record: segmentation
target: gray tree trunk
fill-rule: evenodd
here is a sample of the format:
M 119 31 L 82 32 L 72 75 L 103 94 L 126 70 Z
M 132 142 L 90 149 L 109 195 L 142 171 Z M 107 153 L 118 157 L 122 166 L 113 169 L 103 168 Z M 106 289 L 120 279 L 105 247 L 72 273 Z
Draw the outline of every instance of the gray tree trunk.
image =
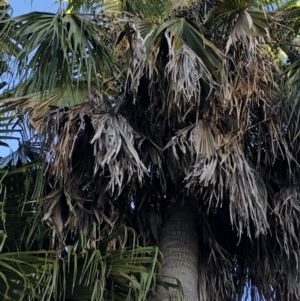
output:
M 163 254 L 163 262 L 161 272 L 160 274 L 169 277 L 177 278 L 181 283 L 185 301 L 198 301 L 198 268 L 199 248 L 197 211 L 197 207 L 194 202 L 186 200 L 183 205 L 181 200 L 177 200 L 167 212 L 161 234 L 159 246 Z M 177 299 L 178 291 L 172 289 L 168 292 L 164 287 L 159 286 L 157 292 L 159 297 L 158 300 L 169 300 L 169 293 L 172 301 Z M 176 284 L 176 280 L 167 278 L 162 279 Z

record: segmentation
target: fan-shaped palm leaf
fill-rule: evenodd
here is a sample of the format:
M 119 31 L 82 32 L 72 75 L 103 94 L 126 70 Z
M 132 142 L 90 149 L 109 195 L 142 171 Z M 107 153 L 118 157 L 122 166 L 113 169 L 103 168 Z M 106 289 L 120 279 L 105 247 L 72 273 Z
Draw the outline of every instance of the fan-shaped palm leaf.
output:
M 84 78 L 87 82 L 90 89 L 92 80 L 98 83 L 100 80 L 99 75 L 109 71 L 110 58 L 109 53 L 101 41 L 100 37 L 101 29 L 97 24 L 93 23 L 89 16 L 83 16 L 75 12 L 70 14 L 59 12 L 55 14 L 34 12 L 15 19 L 16 32 L 14 37 L 18 43 L 22 45 L 22 49 L 17 58 L 19 73 L 22 80 L 28 80 L 24 87 L 22 87 L 22 94 L 40 91 L 52 91 L 54 86 L 59 85 L 63 88 L 65 85 L 72 84 L 75 79 L 78 83 Z

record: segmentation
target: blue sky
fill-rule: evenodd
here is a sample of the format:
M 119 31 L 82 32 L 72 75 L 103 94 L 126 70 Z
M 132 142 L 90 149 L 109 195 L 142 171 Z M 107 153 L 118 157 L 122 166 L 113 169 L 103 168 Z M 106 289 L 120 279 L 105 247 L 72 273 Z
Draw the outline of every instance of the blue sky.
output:
M 48 11 L 55 12 L 58 10 L 59 6 L 55 1 L 56 0 L 9 0 L 9 3 L 13 9 L 13 16 L 16 16 L 34 11 Z M 3 157 L 8 155 L 14 150 L 18 147 L 18 143 L 14 140 L 7 140 L 9 141 L 5 141 L 10 145 L 11 148 L 7 148 L 2 146 L 0 146 L 0 157 Z
M 55 4 L 55 0 L 9 0 L 9 4 L 12 6 L 13 10 L 13 15 L 15 16 L 27 13 L 33 11 L 53 11 L 55 12 L 59 6 L 58 4 Z

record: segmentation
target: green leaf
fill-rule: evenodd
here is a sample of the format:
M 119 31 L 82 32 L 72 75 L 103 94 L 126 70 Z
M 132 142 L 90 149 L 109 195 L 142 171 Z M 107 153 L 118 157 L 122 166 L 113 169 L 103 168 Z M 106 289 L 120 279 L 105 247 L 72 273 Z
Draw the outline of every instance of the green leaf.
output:
M 19 17 L 15 19 L 17 29 L 15 39 L 24 46 L 18 56 L 18 66 L 19 74 L 22 80 L 27 80 L 26 85 L 21 88 L 20 93 L 30 94 L 34 92 L 51 93 L 54 87 L 59 85 L 63 87 L 66 85 L 73 84 L 74 80 L 78 83 L 83 79 L 87 82 L 87 85 L 90 90 L 92 81 L 99 83 L 99 74 L 109 70 L 110 60 L 109 52 L 101 41 L 100 34 L 102 31 L 101 27 L 97 25 L 87 16 L 81 15 L 77 13 L 67 14 L 60 12 L 56 14 L 35 12 Z

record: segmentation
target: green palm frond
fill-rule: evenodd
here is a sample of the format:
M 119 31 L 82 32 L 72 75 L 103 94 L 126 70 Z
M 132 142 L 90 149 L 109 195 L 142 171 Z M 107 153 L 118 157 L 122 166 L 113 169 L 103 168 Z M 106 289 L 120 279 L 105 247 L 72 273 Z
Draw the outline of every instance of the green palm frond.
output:
M 148 247 L 140 248 L 133 242 L 134 248 L 127 248 L 127 244 L 131 245 L 129 238 L 134 239 L 134 232 L 128 228 L 121 227 L 100 243 L 95 242 L 97 249 L 87 249 L 82 247 L 75 249 L 71 246 L 67 247 L 67 255 L 58 258 L 56 251 L 39 251 L 12 253 L 0 253 L 0 264 L 1 268 L 0 279 L 0 294 L 10 300 L 19 300 L 20 296 L 24 298 L 28 297 L 45 300 L 60 300 L 63 296 L 68 300 L 81 301 L 112 300 L 121 301 L 125 300 L 144 301 L 151 293 L 152 286 L 156 280 L 156 272 L 159 266 L 160 254 L 157 247 Z M 118 250 L 110 250 L 109 245 L 116 240 L 122 243 Z M 88 240 L 93 241 L 91 237 L 83 236 Z
M 17 45 L 11 38 L 12 34 L 13 34 L 14 26 L 15 25 L 13 20 L 11 17 L 11 7 L 8 5 L 4 5 L 0 3 L 0 52 L 1 56 L 5 55 L 10 56 L 16 56 L 19 52 L 20 50 Z
M 218 0 L 215 5 L 209 16 L 208 24 L 212 25 L 213 23 L 216 28 L 226 30 L 225 34 L 232 33 L 233 30 L 242 32 L 243 31 L 250 35 L 252 30 L 256 34 L 269 37 L 270 35 L 270 28 L 274 27 L 274 23 L 280 25 L 281 17 L 281 11 L 280 13 L 273 11 L 268 11 L 263 8 L 260 3 L 257 2 L 249 3 L 249 1 L 243 0 L 232 0 L 228 1 Z
M 46 112 L 52 107 L 67 107 L 81 103 L 87 98 L 89 94 L 89 90 L 87 81 L 82 81 L 78 83 L 74 80 L 73 83 L 66 84 L 64 87 L 60 86 L 54 86 L 50 94 L 50 90 L 45 91 L 45 93 L 33 93 L 22 97 L 23 101 L 23 107 L 28 107 L 30 102 L 32 107 L 34 106 L 40 114 Z M 11 106 L 10 98 L 2 100 L 2 101 L 5 106 L 5 110 L 10 111 L 11 109 L 10 104 Z M 21 89 L 25 86 L 21 83 L 18 87 L 18 89 Z M 98 84 L 95 82 L 90 82 L 94 87 Z
M 222 54 L 218 48 L 205 37 L 205 29 L 199 27 L 195 24 L 184 18 L 176 18 L 165 22 L 160 25 L 156 26 L 152 39 L 151 37 L 147 42 L 148 45 L 155 45 L 157 40 L 161 39 L 164 35 L 167 29 L 169 30 L 172 37 L 176 37 L 183 41 L 176 46 L 179 47 L 184 43 L 190 47 L 203 61 L 207 67 L 212 73 L 216 74 L 216 70 L 220 67 L 220 62 L 223 58 Z M 150 24 L 146 22 L 141 22 L 140 26 L 142 35 L 144 36 L 154 28 L 153 23 L 150 28 Z
M 36 181 L 40 170 L 38 161 L 33 161 L 14 170 L 1 170 L 1 183 L 0 221 L 4 225 L 0 227 L 0 265 L 1 269 L 0 276 L 0 294 L 4 300 L 12 300 L 16 301 L 25 298 L 31 298 L 35 300 L 61 300 L 62 296 L 69 300 L 79 301 L 86 300 L 125 300 L 145 300 L 150 293 L 156 278 L 156 273 L 158 269 L 160 254 L 157 247 L 140 248 L 137 243 L 136 236 L 132 230 L 123 226 L 107 237 L 102 242 L 97 238 L 99 233 L 95 224 L 90 227 L 90 231 L 86 234 L 82 233 L 78 246 L 67 246 L 67 254 L 59 257 L 57 251 L 51 250 L 23 251 L 26 245 L 32 248 L 44 245 L 47 234 L 45 230 L 35 228 L 35 232 L 40 231 L 40 237 L 37 237 L 38 233 L 33 234 L 23 229 L 31 229 L 34 224 L 27 219 L 37 213 L 32 210 L 31 202 L 25 202 L 23 206 L 21 200 L 36 199 L 42 198 L 36 188 Z M 37 242 L 40 238 L 44 242 L 42 245 L 25 242 L 26 238 Z
M 34 12 L 14 19 L 16 28 L 15 38 L 22 47 L 21 51 L 17 58 L 18 60 L 18 68 L 21 79 L 26 82 L 25 87 L 22 87 L 22 95 L 42 91 L 52 91 L 53 87 L 58 85 L 63 87 L 76 81 L 79 83 L 82 79 L 87 81 L 90 90 L 92 81 L 101 82 L 101 75 L 109 71 L 110 59 L 109 52 L 103 44 L 100 37 L 102 30 L 97 24 L 93 23 L 90 17 L 81 15 L 75 12 L 70 14 L 59 12 L 55 14 Z
M 156 274 L 159 264 L 160 254 L 157 247 L 146 247 L 142 248 L 137 246 L 135 241 L 128 241 L 134 238 L 135 233 L 129 228 L 121 227 L 113 233 L 97 246 L 97 249 L 88 251 L 83 249 L 84 259 L 80 261 L 72 254 L 68 254 L 68 260 L 71 270 L 73 265 L 77 265 L 77 280 L 75 284 L 76 274 L 73 279 L 71 277 L 67 279 L 66 292 L 66 298 L 74 300 L 123 300 L 127 298 L 130 300 L 145 300 L 151 292 L 152 286 L 156 280 Z M 119 250 L 111 251 L 107 249 L 110 244 L 117 239 L 117 241 L 121 238 L 122 245 Z M 106 281 L 102 282 L 101 278 L 106 277 Z M 129 249 L 125 246 L 129 243 Z M 69 246 L 68 250 L 73 250 Z M 96 272 L 97 268 L 101 270 Z M 97 281 L 94 281 L 96 276 Z
M 3 169 L 9 166 L 10 168 L 13 167 L 22 166 L 27 164 L 32 160 L 36 159 L 39 155 L 39 153 L 34 150 L 31 149 L 29 143 L 20 144 L 20 145 L 18 149 L 7 156 L 1 159 L 0 160 L 0 169 Z
M 0 5 L 0 89 L 2 89 L 12 81 L 12 69 L 11 63 L 13 58 L 19 54 L 20 50 L 16 42 L 12 38 L 14 30 L 14 23 L 11 17 L 11 13 L 12 11 L 10 6 L 2 2 Z
M 1 172 L 3 175 L 1 182 L 1 188 L 0 199 L 5 217 L 3 220 L 3 226 L 0 225 L 0 229 L 4 232 L 7 238 L 4 248 L 6 250 L 13 250 L 21 248 L 25 246 L 30 247 L 33 245 L 41 245 L 42 239 L 41 230 L 42 232 L 42 224 L 37 224 L 36 220 L 41 219 L 40 214 L 41 214 L 38 200 L 42 198 L 44 190 L 44 184 L 43 173 L 40 160 L 33 158 L 38 155 L 33 152 L 24 150 L 14 153 L 1 160 Z
M 56 252 L 39 251 L 39 252 L 0 253 L 0 264 L 1 268 L 0 281 L 0 294 L 4 300 L 19 300 L 28 296 L 30 296 L 34 299 L 42 299 L 42 298 L 37 289 L 40 285 L 46 287 L 50 285 L 49 280 L 51 281 L 56 276 L 55 273 L 50 274 L 55 266 L 55 262 L 48 256 Z M 41 279 L 45 271 L 49 272 L 44 277 L 44 279 Z
M 127 0 L 89 0 L 85 1 L 81 0 L 69 0 L 66 10 L 67 13 L 73 12 L 82 9 L 86 11 L 97 8 L 107 11 L 125 11 L 130 13 L 141 17 L 154 16 L 161 16 L 161 13 L 165 11 L 169 4 L 170 6 L 171 1 L 149 0 L 144 1 L 134 0 L 131 1 Z
M 153 22 L 138 20 L 125 15 L 124 22 L 132 21 L 132 36 L 128 36 L 128 42 L 132 44 L 133 53 L 128 71 L 128 75 L 134 95 L 139 86 L 141 80 L 145 73 L 148 74 L 150 82 L 156 82 L 158 77 L 162 83 L 166 75 L 166 66 L 172 69 L 175 65 L 184 68 L 187 66 L 194 66 L 184 62 L 185 58 L 189 60 L 195 54 L 199 59 L 196 73 L 202 74 L 204 79 L 209 81 L 212 76 L 216 79 L 220 78 L 220 72 L 224 57 L 219 49 L 205 37 L 204 29 L 199 27 L 194 23 L 184 18 L 177 18 L 169 20 L 160 24 L 156 24 Z M 178 59 L 179 65 L 174 58 L 179 55 L 183 59 Z M 206 70 L 203 73 L 199 70 Z M 182 55 L 184 51 L 187 55 Z M 171 83 L 176 84 L 174 80 Z M 182 80 L 186 80 L 183 76 Z
M 90 10 L 91 8 L 102 4 L 103 0 L 68 0 L 66 1 L 62 0 L 59 2 L 67 2 L 66 13 L 70 13 L 82 10 L 82 9 L 86 11 Z
M 284 11 L 285 15 L 285 18 L 284 23 L 285 23 L 293 30 L 290 36 L 290 38 L 295 38 L 299 41 L 300 27 L 300 5 L 299 1 L 293 0 L 289 1 L 286 1 L 283 5 L 279 7 L 279 10 Z
M 103 8 L 108 11 L 124 11 L 136 16 L 143 18 L 155 18 L 160 17 L 165 14 L 167 10 L 171 8 L 171 0 L 148 0 L 144 1 L 136 0 L 103 0 Z
M 287 11 L 293 8 L 299 7 L 299 1 L 297 0 L 278 0 L 276 1 L 268 1 L 266 2 L 271 2 L 276 3 L 277 7 L 277 10 L 287 10 Z M 261 1 L 264 2 L 266 1 Z
M 19 141 L 21 137 L 20 136 L 20 130 L 13 128 L 16 124 L 15 124 L 13 116 L 8 116 L 4 117 L 1 117 L 0 120 L 0 147 L 9 147 L 9 144 L 6 142 L 10 140 L 15 140 Z

